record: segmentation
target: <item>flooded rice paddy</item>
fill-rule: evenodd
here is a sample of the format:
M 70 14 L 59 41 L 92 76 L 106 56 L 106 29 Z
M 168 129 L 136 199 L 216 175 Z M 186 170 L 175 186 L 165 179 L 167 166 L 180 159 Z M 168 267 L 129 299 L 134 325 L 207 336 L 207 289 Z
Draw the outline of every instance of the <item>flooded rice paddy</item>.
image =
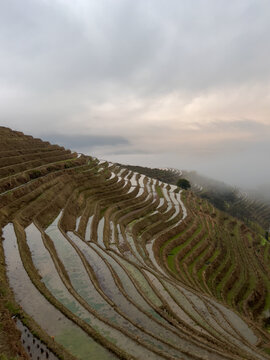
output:
M 114 208 L 122 216 L 119 221 L 111 215 L 106 202 L 91 206 L 91 215 L 85 218 L 89 207 L 78 213 L 82 215 L 75 218 L 75 231 L 63 231 L 60 221 L 65 220 L 65 208 L 59 211 L 58 215 L 45 230 L 32 223 L 24 229 L 26 241 L 39 281 L 46 287 L 47 298 L 35 286 L 31 277 L 36 275 L 26 273 L 18 244 L 13 225 L 9 223 L 4 229 L 4 248 L 9 282 L 17 301 L 28 315 L 50 336 L 78 359 L 114 359 L 119 358 L 110 351 L 118 352 L 122 358 L 147 360 L 158 359 L 202 359 L 220 360 L 237 357 L 242 350 L 247 359 L 264 359 L 255 349 L 258 339 L 252 329 L 235 313 L 219 303 L 183 286 L 170 276 L 162 265 L 163 259 L 157 261 L 153 248 L 159 236 L 175 229 L 187 216 L 187 210 L 181 198 L 181 191 L 175 186 L 166 184 L 103 161 L 97 172 L 99 177 L 106 173 L 112 192 L 108 191 L 107 195 L 116 193 L 117 189 L 122 189 L 121 201 L 136 214 L 133 219 L 126 223 L 121 219 L 125 219 L 125 209 L 120 205 Z M 38 360 L 49 359 L 56 360 L 55 355 L 18 320 L 17 325 L 22 333 L 22 342 L 30 357 Z M 143 222 L 148 223 L 160 221 L 171 224 L 150 238 L 144 239 L 144 228 L 139 235 L 135 235 L 134 229 L 139 228 Z M 217 349 L 216 342 L 224 344 L 230 357 Z M 82 228 L 86 228 L 84 237 L 78 237 Z M 107 173 L 109 164 L 114 171 Z
M 4 229 L 3 234 L 5 240 L 3 244 L 5 253 L 7 268 L 7 273 L 10 285 L 13 290 L 16 300 L 22 307 L 25 312 L 33 318 L 38 325 L 58 342 L 69 350 L 71 354 L 80 359 L 84 360 L 89 359 L 89 353 L 102 359 L 115 359 L 114 355 L 97 343 L 91 338 L 80 328 L 67 318 L 48 301 L 37 289 L 33 284 L 23 266 L 18 247 L 16 236 L 12 224 L 8 224 Z M 84 346 L 78 346 L 76 339 L 80 339 L 80 344 Z

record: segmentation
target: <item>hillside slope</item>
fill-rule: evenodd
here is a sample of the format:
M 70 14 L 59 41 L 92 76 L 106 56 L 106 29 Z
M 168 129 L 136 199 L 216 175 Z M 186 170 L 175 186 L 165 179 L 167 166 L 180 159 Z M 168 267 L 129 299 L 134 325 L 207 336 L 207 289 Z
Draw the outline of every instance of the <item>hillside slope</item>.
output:
M 207 200 L 217 208 L 239 219 L 249 226 L 259 231 L 264 235 L 266 231 L 270 232 L 270 210 L 269 185 L 266 185 L 259 190 L 244 191 L 228 185 L 223 182 L 210 178 L 204 176 L 194 171 L 179 170 L 171 168 L 163 169 L 143 167 L 141 166 L 127 165 L 126 167 L 131 170 L 153 177 L 170 184 L 175 185 L 180 177 L 188 179 L 191 183 L 193 192 L 200 197 Z
M 0 128 L 0 227 L 2 235 L 1 248 L 1 310 L 2 324 L 0 342 L 2 354 L 36 358 L 89 359 L 269 359 L 266 352 L 270 338 L 266 328 L 269 314 L 269 244 L 262 241 L 258 235 L 239 221 L 219 211 L 206 201 L 198 198 L 192 191 L 180 192 L 178 188 L 111 163 L 76 154 L 62 148 L 5 128 Z M 16 328 L 27 334 L 22 348 Z M 14 315 L 17 323 L 9 318 Z M 15 340 L 10 339 L 14 332 Z

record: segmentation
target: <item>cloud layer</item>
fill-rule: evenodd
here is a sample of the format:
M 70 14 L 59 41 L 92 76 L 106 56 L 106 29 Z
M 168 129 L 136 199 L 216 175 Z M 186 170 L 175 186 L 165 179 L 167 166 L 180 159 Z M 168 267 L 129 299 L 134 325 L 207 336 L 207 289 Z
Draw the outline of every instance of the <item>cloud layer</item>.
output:
M 264 183 L 270 179 L 270 168 L 268 164 L 268 155 L 270 151 L 270 44 L 268 40 L 270 31 L 270 4 L 268 0 L 237 0 L 232 2 L 209 0 L 171 0 L 169 7 L 166 0 L 101 0 L 97 1 L 77 0 L 3 0 L 0 5 L 0 123 L 96 156 L 126 163 L 194 169 L 231 183 L 249 185 Z

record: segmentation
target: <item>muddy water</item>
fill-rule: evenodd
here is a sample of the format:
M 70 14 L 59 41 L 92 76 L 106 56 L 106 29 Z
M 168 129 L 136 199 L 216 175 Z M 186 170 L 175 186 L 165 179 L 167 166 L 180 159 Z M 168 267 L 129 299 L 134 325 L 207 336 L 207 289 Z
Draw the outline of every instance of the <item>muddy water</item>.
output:
M 147 275 L 154 286 L 158 291 L 160 294 L 168 304 L 174 313 L 183 321 L 193 328 L 196 329 L 202 333 L 206 332 L 197 324 L 193 321 L 186 311 L 179 307 L 170 295 L 163 286 L 162 282 L 159 281 L 157 277 L 150 272 L 146 271 L 145 272 L 146 276 Z M 189 308 L 192 309 L 192 307 Z
M 163 188 L 163 193 L 165 198 L 168 203 L 171 203 L 171 201 L 168 190 L 165 188 Z
M 170 185 L 170 191 L 173 192 L 178 189 L 178 187 L 174 185 Z
M 37 338 L 34 336 L 32 334 L 26 326 L 24 326 L 22 322 L 18 319 L 16 319 L 16 324 L 17 328 L 21 331 L 21 341 L 25 350 L 30 357 L 31 359 L 36 360 L 57 360 L 58 358 L 48 349 L 46 345 Z
M 127 186 L 128 187 L 130 183 L 129 184 L 129 180 L 124 180 L 124 186 L 123 184 L 122 190 L 123 192 L 127 190 Z
M 162 306 L 162 302 L 160 300 L 154 292 L 147 281 L 143 275 L 137 268 L 121 258 L 117 259 L 123 266 L 126 270 L 139 286 L 141 290 L 145 295 L 147 297 L 148 297 L 151 302 L 158 307 Z
M 204 316 L 195 310 L 196 308 L 193 307 L 191 302 L 189 301 L 188 300 L 178 288 L 174 286 L 170 283 L 164 280 L 162 280 L 163 285 L 167 288 L 168 292 L 168 294 L 172 295 L 176 300 L 178 304 L 180 304 L 184 311 L 189 315 L 194 318 L 196 322 L 198 325 L 196 326 L 201 326 L 206 328 L 210 333 L 214 333 L 217 337 L 219 336 L 217 332 L 209 326 L 207 322 L 205 320 Z M 200 331 L 205 332 L 205 329 Z
M 174 344 L 178 344 L 178 337 L 173 334 L 169 331 L 165 329 L 158 324 L 145 317 L 145 315 L 137 311 L 134 312 L 134 315 L 132 315 L 132 308 L 128 302 L 126 309 L 130 308 L 129 312 L 129 316 L 137 315 L 136 321 L 139 321 L 144 327 L 150 329 L 148 330 L 156 334 L 158 336 L 164 336 L 164 339 L 167 339 Z M 130 283 L 130 280 L 119 265 L 110 259 L 110 263 L 113 264 L 114 271 L 118 271 L 118 273 L 121 277 L 120 278 L 122 283 L 130 298 L 132 298 L 134 302 L 138 303 L 137 301 L 138 297 L 134 297 L 137 291 L 132 283 Z M 152 292 L 152 296 L 154 297 L 156 296 L 153 291 L 146 282 L 145 277 L 143 281 L 137 274 L 137 278 L 140 278 L 141 284 L 142 286 L 142 281 L 144 285 L 148 292 Z M 154 308 L 150 310 L 151 315 L 155 316 Z M 142 308 L 146 311 L 149 307 L 148 304 Z M 157 297 L 156 300 L 160 305 L 162 304 Z M 156 314 L 157 319 L 162 320 L 158 314 Z M 127 262 L 123 262 L 124 268 L 127 264 Z M 121 262 L 121 258 L 119 256 L 117 260 Z M 129 282 L 129 288 L 125 287 Z M 109 261 L 108 253 L 106 259 Z M 94 245 L 93 243 L 93 247 L 97 247 Z
M 144 262 L 143 258 L 142 258 L 137 249 L 133 236 L 130 234 L 126 233 L 127 242 L 128 242 L 134 254 L 138 261 L 137 264 L 139 261 L 139 264 L 143 264 Z
M 139 186 L 144 188 L 145 186 L 144 182 L 145 176 L 146 175 L 140 175 L 138 182 L 139 182 Z
M 77 316 L 81 318 L 86 322 L 91 323 L 91 316 L 69 292 L 64 284 L 61 279 L 57 271 L 50 255 L 48 251 L 45 247 L 42 240 L 39 230 L 32 223 L 26 230 L 27 242 L 32 254 L 33 261 L 41 276 L 44 283 L 51 293 L 67 308 Z
M 181 200 L 181 195 L 180 195 L 182 191 L 181 191 L 178 193 L 172 192 L 164 189 L 164 194 L 167 201 L 173 203 L 175 207 L 176 206 L 180 206 L 182 208 L 184 217 L 186 216 L 186 209 L 184 212 L 184 205 Z
M 203 315 L 204 318 L 208 323 L 211 326 L 221 334 L 223 335 L 221 336 L 227 337 L 230 341 L 234 341 L 234 338 L 228 333 L 217 323 L 212 314 L 210 314 L 205 304 L 204 303 L 198 296 L 191 292 L 183 288 L 181 290 L 182 292 L 190 303 L 194 306 L 199 314 Z M 236 335 L 235 333 L 234 336 Z
M 104 223 L 104 217 L 102 217 L 99 221 L 98 225 L 97 234 L 97 242 L 101 247 L 105 248 L 105 246 L 103 240 Z
M 149 193 L 153 192 L 152 191 L 152 187 L 150 183 L 148 181 L 146 185 L 147 191 Z
M 39 326 L 51 336 L 54 336 L 56 342 L 64 346 L 68 351 L 79 359 L 84 360 L 88 360 L 90 356 L 97 359 L 116 359 L 116 357 L 89 337 L 85 332 L 68 319 L 44 298 L 36 288 L 31 281 L 23 266 L 19 253 L 16 237 L 12 224 L 8 224 L 3 230 L 3 235 L 5 239 L 3 243 L 7 267 L 7 273 L 10 285 L 12 287 L 16 300 L 22 307 L 26 313 L 33 317 Z M 77 341 L 79 338 L 81 346 L 79 348 Z
M 112 172 L 110 177 L 109 180 L 111 180 L 116 177 L 116 174 L 113 172 Z
M 171 209 L 173 207 L 172 202 L 171 200 L 167 189 L 163 188 L 164 199 L 165 198 L 167 202 L 167 208 L 164 214 L 168 213 Z
M 152 202 L 154 202 L 155 199 L 153 198 L 152 193 L 149 193 L 145 199 L 144 201 L 146 202 L 152 198 Z
M 132 282 L 123 269 L 108 252 L 103 251 L 94 244 L 92 246 L 106 259 L 113 268 L 116 273 L 120 279 L 123 287 L 125 291 L 133 301 L 146 311 L 157 318 L 162 320 L 158 314 L 154 312 L 154 311 L 142 297 L 137 290 Z
M 136 198 L 140 197 L 144 192 L 144 188 L 140 188 L 137 195 L 136 194 Z
M 133 186 L 131 185 L 127 193 L 128 194 L 129 194 L 134 191 L 135 193 L 135 186 Z
M 133 175 L 130 179 L 131 185 L 134 186 L 134 187 L 138 185 L 137 180 L 136 181 L 137 174 L 135 173 L 133 173 Z
M 169 192 L 171 200 L 174 204 L 175 205 L 179 205 L 177 198 L 176 194 L 177 195 L 178 194 L 170 192 L 170 194 Z
M 178 215 L 180 212 L 180 205 L 176 197 L 176 194 L 174 193 L 169 193 L 171 201 L 173 202 L 175 209 L 175 213 L 167 220 L 169 221 L 173 219 L 178 216 Z
M 75 231 L 78 231 L 79 226 L 80 222 L 81 216 L 76 219 L 76 224 Z
M 122 177 L 122 174 L 127 170 L 124 168 L 122 168 L 117 175 Z
M 157 208 L 157 210 L 163 206 L 165 201 L 165 199 L 164 198 L 160 198 L 160 200 L 159 204 Z
M 110 227 L 110 237 L 109 242 L 110 244 L 114 244 L 115 242 L 114 229 L 114 225 L 113 221 L 110 221 L 109 225 Z
M 128 300 L 125 297 L 117 287 L 111 274 L 111 273 L 102 259 L 92 248 L 92 243 L 89 247 L 84 243 L 79 244 L 79 239 L 76 239 L 76 244 L 80 247 L 88 261 L 92 266 L 98 279 L 99 285 L 102 290 L 116 305 L 132 322 L 155 334 L 156 336 L 160 337 L 160 336 L 175 345 L 178 345 L 177 337 L 162 327 L 158 324 L 154 322 L 141 312 Z M 130 325 L 125 324 L 125 327 L 130 331 L 136 332 L 136 335 L 144 341 L 161 350 L 174 356 L 180 357 L 179 351 L 174 349 L 152 337 L 136 329 L 131 329 Z M 166 333 L 165 338 L 161 335 Z M 172 341 L 175 336 L 176 340 Z M 183 360 L 185 358 L 182 353 Z
M 255 356 L 256 359 L 261 357 L 252 349 L 251 349 L 242 342 L 239 336 L 234 333 L 233 337 L 230 332 L 226 332 L 217 322 L 213 316 L 208 310 L 202 300 L 195 294 L 184 288 L 181 288 L 181 293 L 178 288 L 166 282 L 166 286 L 184 308 L 197 319 L 199 323 L 204 325 L 207 329 L 211 329 L 211 333 L 216 335 L 217 338 L 222 338 L 226 342 L 241 348 L 245 351 L 250 353 Z M 237 329 L 245 339 L 249 339 L 249 341 L 253 346 L 256 342 L 256 337 L 252 331 L 237 315 L 230 310 L 221 305 L 217 303 L 213 300 L 208 299 L 206 300 L 214 304 L 220 309 L 224 309 L 228 310 L 228 314 L 233 321 L 233 324 L 236 324 L 238 328 Z M 242 328 L 242 333 L 238 330 Z M 194 305 L 195 309 L 190 305 Z M 207 321 L 207 324 L 204 322 Z M 224 324 L 224 320 L 222 324 Z M 253 343 L 251 342 L 253 339 Z
M 242 319 L 236 314 L 231 310 L 220 304 L 216 302 L 211 299 L 210 302 L 215 306 L 222 312 L 224 316 L 233 327 L 236 331 L 237 330 L 246 341 L 253 345 L 255 345 L 258 339 L 254 333 Z
M 85 239 L 86 241 L 90 241 L 91 237 L 92 229 L 91 230 L 92 222 L 94 215 L 93 215 L 89 217 L 86 229 L 85 235 Z
M 84 243 L 77 237 L 72 233 L 68 233 L 68 235 L 73 242 L 78 246 L 85 257 L 95 272 L 97 276 L 98 281 L 101 283 L 103 282 L 104 276 L 102 276 L 102 271 L 100 271 L 101 268 L 106 266 L 103 262 L 103 260 L 97 255 L 95 251 L 88 246 L 88 245 Z M 92 245 L 100 251 L 101 251 L 99 247 L 94 244 Z M 107 294 L 111 295 L 111 294 L 108 289 Z M 92 295 L 93 291 L 91 288 L 90 292 Z M 143 301 L 143 305 L 146 305 L 145 301 L 144 303 Z M 103 252 L 104 255 L 107 252 Z M 123 275 L 123 269 L 121 275 Z M 118 267 L 120 268 L 119 264 Z
M 213 313 L 216 320 L 225 330 L 231 334 L 236 338 L 240 337 L 239 336 L 235 331 L 227 322 L 228 321 L 224 321 L 224 317 L 223 317 L 221 312 L 218 309 L 208 302 L 207 305 L 210 309 L 212 313 Z
M 153 246 L 155 241 L 155 238 L 154 238 L 146 244 L 146 249 L 148 253 L 148 255 L 156 271 L 158 271 L 164 275 L 166 278 L 168 275 L 166 273 L 160 266 L 157 262 L 155 258 L 153 250 Z M 182 214 L 183 212 L 182 218 L 175 224 L 171 227 L 169 228 L 173 228 L 177 226 L 185 219 L 187 215 L 187 211 L 181 199 L 181 190 L 179 193 L 175 194 L 176 198 L 182 209 Z M 170 229 L 168 228 L 164 230 L 163 233 L 165 233 Z M 165 191 L 164 188 L 163 191 Z
M 166 277 L 169 276 L 166 273 L 160 266 L 157 262 L 155 258 L 155 256 L 153 250 L 153 246 L 155 239 L 154 239 L 147 243 L 146 244 L 146 248 L 148 255 L 148 256 L 151 261 L 153 265 L 154 270 L 159 272 Z
M 154 181 L 151 186 L 152 187 L 151 192 L 156 196 L 157 196 L 156 189 L 156 182 Z
M 172 203 L 170 202 L 168 202 L 166 212 L 165 210 L 164 215 L 166 215 L 173 207 Z M 168 221 L 167 219 L 166 221 Z
M 117 226 L 117 235 L 119 246 L 121 247 L 125 245 L 125 241 L 121 231 L 120 225 L 118 223 Z
M 176 198 L 180 205 L 182 209 L 183 215 L 182 219 L 185 219 L 187 215 L 187 210 L 182 200 L 181 199 L 181 195 L 182 189 L 179 193 L 175 194 Z
M 164 348 L 165 351 L 171 351 L 175 356 L 175 351 L 170 349 L 165 345 L 158 342 L 158 341 L 137 328 L 131 323 L 130 323 L 113 309 L 114 308 L 110 307 L 110 313 L 106 312 L 106 315 L 103 310 L 102 315 L 105 315 L 107 319 L 116 323 L 123 329 L 141 339 L 141 343 L 143 342 L 156 347 L 160 349 Z M 73 234 L 68 232 L 68 235 L 81 249 L 84 254 L 88 253 L 89 246 L 84 243 Z M 95 259 L 95 251 L 91 258 L 87 257 L 91 264 L 96 263 L 95 260 L 99 260 L 98 263 L 102 265 L 103 260 L 99 258 Z M 122 293 L 119 293 L 122 301 L 127 301 L 123 297 Z M 112 296 L 110 296 L 110 299 L 113 300 Z M 106 266 L 103 262 L 103 266 L 106 267 Z M 98 271 L 101 269 L 97 267 Z M 109 295 L 113 295 L 110 292 Z M 106 306 L 109 308 L 109 305 Z M 90 291 L 93 292 L 93 290 Z
M 204 305 L 201 299 L 193 293 L 186 289 L 182 288 L 182 290 L 185 295 L 196 307 L 200 313 L 202 313 L 208 322 L 216 328 L 223 336 L 228 338 L 231 343 L 237 345 L 237 347 L 241 348 L 245 351 L 250 353 L 256 357 L 254 358 L 259 358 L 263 359 L 263 357 L 259 356 L 255 351 L 244 344 L 238 334 L 233 333 L 233 336 L 224 330 L 219 326 L 218 328 L 215 324 L 216 322 L 214 319 L 211 321 L 212 316 Z M 257 341 L 257 338 L 253 332 L 243 320 L 236 314 L 231 310 L 216 302 L 212 299 L 206 299 L 217 307 L 219 310 L 223 312 L 224 316 L 234 327 L 246 341 L 252 345 L 255 345 Z M 224 320 L 221 324 L 224 325 Z M 218 313 L 216 309 L 215 314 Z M 212 305 L 212 310 L 214 308 Z
M 93 291 L 98 294 L 94 289 L 84 266 L 76 251 L 68 241 L 62 234 L 57 227 L 47 230 L 54 243 L 57 253 L 64 265 L 69 276 L 73 286 L 79 295 L 83 297 L 87 302 L 91 301 L 91 296 L 93 296 Z M 118 347 L 131 354 L 136 353 L 136 356 L 141 359 L 149 359 L 153 358 L 153 353 L 149 351 L 116 329 L 115 329 L 98 319 L 92 316 L 88 316 L 91 318 L 90 325 L 94 327 L 99 333 L 110 341 L 116 344 Z M 130 330 L 134 330 L 132 325 L 125 322 L 113 309 L 107 310 L 104 305 L 101 310 L 102 315 L 106 315 L 109 319 Z M 98 273 L 97 276 L 99 282 L 104 281 L 102 273 Z M 105 293 L 113 300 L 112 298 L 114 294 L 110 292 Z M 88 246 L 84 242 L 78 239 L 78 243 Z M 94 310 L 99 312 L 99 308 Z M 91 261 L 91 266 L 94 264 Z
M 132 249 L 129 245 L 129 244 L 125 239 L 122 232 L 121 228 L 119 224 L 118 223 L 116 228 L 117 230 L 118 245 L 119 251 L 120 249 L 123 254 L 123 256 L 133 262 L 138 263 L 139 263 L 135 256 L 134 255 L 131 251 Z
M 120 183 L 122 181 L 122 177 L 118 175 L 119 176 L 117 182 L 118 183 Z
M 118 307 L 131 315 L 132 311 L 133 305 L 125 299 L 123 295 L 117 287 L 110 271 L 107 266 L 99 255 L 95 252 L 91 246 L 88 246 L 82 242 L 78 240 L 74 239 L 74 241 L 81 250 L 94 271 L 101 289 L 113 302 L 117 304 Z M 134 309 L 135 313 L 137 311 Z
M 110 222 L 110 245 L 109 243 L 110 248 L 117 252 L 117 253 L 121 253 L 120 252 L 115 241 L 115 227 L 113 222 L 111 220 Z
M 132 170 L 128 170 L 128 172 L 124 177 L 125 180 L 129 180 L 128 179 L 132 172 L 130 171 Z
M 111 273 L 107 266 L 102 259 L 93 248 L 95 248 L 98 252 L 98 248 L 94 243 L 89 246 L 78 239 L 76 240 L 74 237 L 74 241 L 80 248 L 87 260 L 92 267 L 95 273 L 99 283 L 99 285 L 102 290 L 118 307 L 120 309 L 140 325 L 142 325 L 146 322 L 149 322 L 149 318 L 139 312 L 139 310 L 134 307 L 132 303 L 131 303 L 125 298 L 116 285 Z M 121 280 L 123 279 L 124 273 L 123 269 L 118 265 L 118 271 L 121 270 Z M 126 280 L 130 282 L 127 276 Z M 157 299 L 158 303 L 161 304 L 159 300 Z M 143 306 L 147 303 L 143 302 Z
M 132 262 L 138 265 L 141 265 L 141 263 L 138 259 L 136 255 L 137 251 L 136 247 L 132 247 L 132 243 L 130 243 L 130 239 L 126 233 L 125 234 L 121 233 L 118 232 L 118 238 L 122 239 L 119 247 L 122 252 L 122 256 Z M 122 231 L 120 230 L 120 226 L 118 224 L 119 228 L 119 231 Z M 135 253 L 134 252 L 133 250 L 135 250 Z M 125 239 L 124 236 L 124 235 L 125 235 Z
M 243 343 L 239 336 L 235 331 L 224 319 L 219 311 L 213 306 L 209 303 L 208 304 L 208 305 L 212 311 L 216 319 L 220 321 L 219 322 L 222 326 L 228 332 L 233 335 L 230 338 L 232 343 L 236 344 L 239 348 L 243 348 L 241 349 L 248 351 L 246 352 L 250 352 L 255 355 L 255 358 L 258 357 L 257 353 L 256 353 L 245 345 Z

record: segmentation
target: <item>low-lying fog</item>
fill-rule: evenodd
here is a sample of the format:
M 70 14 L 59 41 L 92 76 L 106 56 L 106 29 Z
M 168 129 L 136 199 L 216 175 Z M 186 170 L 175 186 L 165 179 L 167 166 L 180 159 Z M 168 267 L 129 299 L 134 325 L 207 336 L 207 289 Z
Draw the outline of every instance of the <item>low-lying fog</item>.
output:
M 100 158 L 124 164 L 163 168 L 170 167 L 189 171 L 194 170 L 203 175 L 243 189 L 254 189 L 263 191 L 270 199 L 270 167 L 267 161 L 268 154 L 270 154 L 270 144 L 266 141 L 239 146 L 239 142 L 236 147 L 231 143 L 224 143 L 222 149 L 220 145 L 215 148 L 210 145 L 203 148 L 193 147 L 192 141 L 187 145 L 187 140 L 179 138 L 179 141 L 175 144 L 169 141 L 167 146 L 163 143 L 163 152 L 159 152 L 158 143 L 156 146 L 156 152 L 154 152 L 154 146 L 149 150 L 149 143 L 152 144 L 152 138 L 145 139 L 146 145 L 142 142 L 139 135 L 137 139 L 141 144 L 140 148 L 136 149 L 128 140 L 122 137 L 98 136 L 80 136 L 46 135 L 44 138 L 56 143 L 61 144 L 74 150 Z M 174 146 L 173 152 L 167 150 L 171 150 L 172 146 Z

